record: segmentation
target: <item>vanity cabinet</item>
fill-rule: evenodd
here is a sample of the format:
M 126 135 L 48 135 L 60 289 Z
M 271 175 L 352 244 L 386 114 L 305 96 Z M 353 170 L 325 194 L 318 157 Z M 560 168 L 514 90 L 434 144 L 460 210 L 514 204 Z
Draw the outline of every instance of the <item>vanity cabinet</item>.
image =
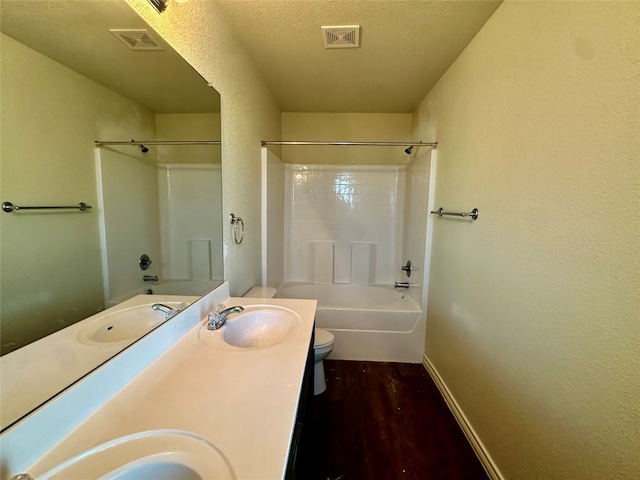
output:
M 302 480 L 309 477 L 312 459 L 313 447 L 313 433 L 312 429 L 313 415 L 314 380 L 313 376 L 314 370 L 314 336 L 312 332 L 311 340 L 308 351 L 307 356 L 299 403 L 286 471 L 285 480 Z

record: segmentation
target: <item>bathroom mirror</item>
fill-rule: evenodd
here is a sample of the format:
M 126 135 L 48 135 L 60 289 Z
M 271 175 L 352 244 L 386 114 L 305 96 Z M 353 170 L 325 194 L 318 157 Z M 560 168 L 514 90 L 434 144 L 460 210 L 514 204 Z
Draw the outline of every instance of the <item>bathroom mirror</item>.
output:
M 223 282 L 220 129 L 220 97 L 195 70 L 137 15 L 125 0 L 55 1 L 0 0 L 1 62 L 0 201 L 19 206 L 73 206 L 83 202 L 92 208 L 0 211 L 0 328 L 3 359 L 28 345 L 137 294 L 150 293 L 201 296 Z M 110 350 L 101 357 L 93 354 L 90 359 L 69 355 L 68 361 L 88 372 L 115 354 Z M 96 146 L 94 142 L 132 141 L 170 142 L 170 144 Z M 210 140 L 218 144 L 198 145 L 175 144 L 174 141 Z M 140 260 L 146 253 L 152 263 L 143 271 Z M 59 392 L 68 386 L 68 381 L 56 387 Z

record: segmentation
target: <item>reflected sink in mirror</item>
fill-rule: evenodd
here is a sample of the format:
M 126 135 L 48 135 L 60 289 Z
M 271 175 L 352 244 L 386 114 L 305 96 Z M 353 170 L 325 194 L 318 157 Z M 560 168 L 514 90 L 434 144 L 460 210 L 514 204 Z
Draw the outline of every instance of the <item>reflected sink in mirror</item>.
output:
M 195 480 L 236 479 L 233 470 L 222 452 L 206 439 L 193 433 L 179 430 L 152 430 L 121 437 L 88 450 L 35 477 L 39 480 L 50 480 L 75 478 L 79 479 L 98 478 L 105 480 L 172 480 L 176 479 Z
M 252 350 L 265 348 L 282 343 L 291 335 L 300 321 L 298 314 L 287 308 L 271 305 L 246 305 L 242 313 L 230 315 L 222 328 L 215 331 L 208 330 L 206 323 L 198 330 L 198 337 L 201 343 L 214 348 L 226 350 Z
M 169 319 L 163 312 L 152 309 L 153 302 L 147 304 L 119 310 L 101 317 L 91 322 L 78 332 L 77 339 L 82 343 L 90 345 L 97 344 L 110 344 L 122 342 L 129 342 L 147 333 L 157 326 Z M 163 304 L 175 310 L 183 310 L 188 304 L 177 302 L 164 302 Z

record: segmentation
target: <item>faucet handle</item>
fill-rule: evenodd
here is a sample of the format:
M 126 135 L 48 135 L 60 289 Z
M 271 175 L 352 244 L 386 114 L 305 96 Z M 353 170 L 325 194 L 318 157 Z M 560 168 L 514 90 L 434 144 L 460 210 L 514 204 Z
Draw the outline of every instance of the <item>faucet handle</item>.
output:
M 222 311 L 226 308 L 224 304 L 223 305 L 222 303 L 215 306 L 213 311 L 211 311 L 208 315 L 208 320 L 210 323 L 218 320 Z
M 405 265 L 401 267 L 402 271 L 406 272 L 407 277 L 411 277 L 411 273 L 414 268 L 413 268 L 410 260 L 408 260 L 406 264 L 407 265 Z

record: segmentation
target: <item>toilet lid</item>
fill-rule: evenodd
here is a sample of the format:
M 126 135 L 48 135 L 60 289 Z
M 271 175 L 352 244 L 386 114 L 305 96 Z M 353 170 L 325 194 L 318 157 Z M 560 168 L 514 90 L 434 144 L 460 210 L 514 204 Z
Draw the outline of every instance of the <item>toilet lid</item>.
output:
M 334 341 L 334 337 L 332 333 L 326 330 L 316 328 L 315 330 L 314 347 L 318 347 L 326 345 L 331 343 Z

